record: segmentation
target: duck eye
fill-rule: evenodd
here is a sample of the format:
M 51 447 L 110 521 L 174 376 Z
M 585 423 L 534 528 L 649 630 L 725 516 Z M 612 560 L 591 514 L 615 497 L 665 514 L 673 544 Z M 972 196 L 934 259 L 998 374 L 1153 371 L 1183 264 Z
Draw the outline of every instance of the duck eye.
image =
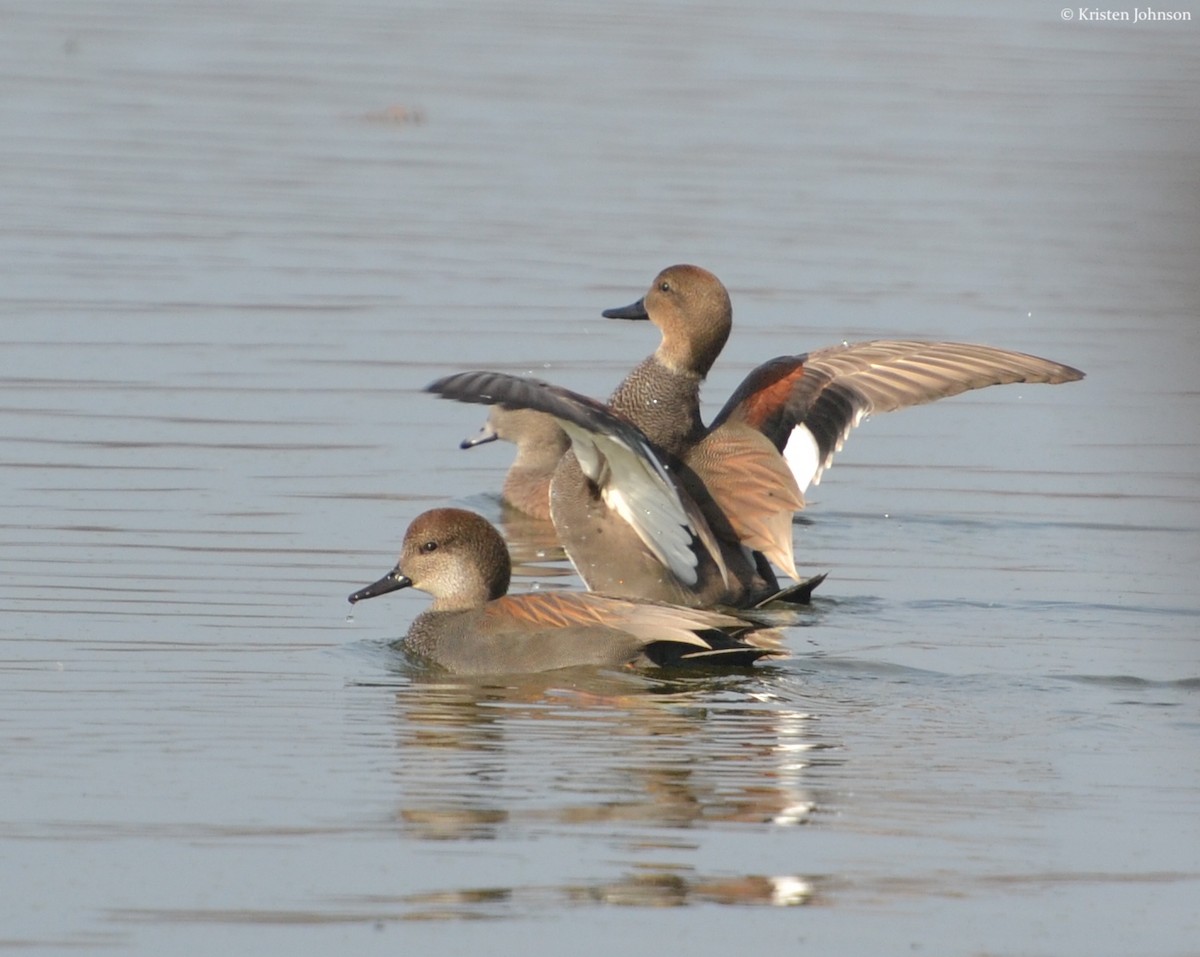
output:
M 660 283 L 659 287 L 660 291 L 664 292 L 671 292 L 671 287 L 670 282 L 665 280 Z
M 420 546 L 420 551 L 424 553 L 430 553 L 436 551 L 438 547 L 438 543 L 435 541 L 427 541 Z

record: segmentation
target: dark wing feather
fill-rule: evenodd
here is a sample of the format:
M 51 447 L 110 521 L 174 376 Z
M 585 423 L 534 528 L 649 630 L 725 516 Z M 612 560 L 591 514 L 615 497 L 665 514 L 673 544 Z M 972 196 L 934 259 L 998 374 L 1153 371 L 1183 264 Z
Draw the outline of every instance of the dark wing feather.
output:
M 978 388 L 1016 382 L 1057 384 L 1084 378 L 1079 370 L 1047 359 L 988 346 L 964 343 L 879 340 L 825 348 L 803 355 L 773 359 L 752 371 L 719 414 L 714 426 L 728 419 L 742 419 L 760 430 L 783 452 L 796 426 L 806 427 L 816 445 L 815 469 L 810 476 L 796 475 L 801 489 L 818 480 L 853 428 L 869 415 L 926 403 Z
M 679 490 L 654 446 L 637 427 L 603 403 L 561 387 L 498 372 L 478 371 L 454 374 L 435 381 L 425 390 L 461 402 L 531 409 L 553 416 L 570 436 L 573 450 L 585 475 L 597 485 L 607 505 L 633 528 L 641 540 L 672 573 L 687 585 L 696 583 L 698 560 L 694 550 L 697 540 L 711 555 L 724 576 L 726 572 L 719 545 L 695 503 Z

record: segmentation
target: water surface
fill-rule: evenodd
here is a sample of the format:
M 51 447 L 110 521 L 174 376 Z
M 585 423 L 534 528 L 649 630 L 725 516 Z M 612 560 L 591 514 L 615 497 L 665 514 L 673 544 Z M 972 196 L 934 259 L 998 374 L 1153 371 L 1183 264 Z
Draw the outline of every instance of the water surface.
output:
M 970 13 L 935 2 L 908 8 L 751 5 L 325 2 L 171 5 L 10 3 L 0 109 L 0 250 L 7 265 L 0 342 L 2 636 L 0 941 L 11 952 L 497 951 L 726 950 L 732 946 L 856 953 L 1194 954 L 1200 935 L 1200 767 L 1198 317 L 1199 57 L 1194 26 L 1066 23 L 1039 3 Z M 454 502 L 496 517 L 506 449 L 457 450 L 481 413 L 419 393 L 438 374 L 476 366 L 528 372 L 603 396 L 656 341 L 647 325 L 605 322 L 599 310 L 633 300 L 660 267 L 681 260 L 716 270 L 735 297 L 735 332 L 705 391 L 712 411 L 758 361 L 848 339 L 903 335 L 983 341 L 1052 357 L 1088 371 L 1082 384 L 994 389 L 866 423 L 852 438 L 794 530 L 802 570 L 832 572 L 812 610 L 787 629 L 788 660 L 724 676 L 572 674 L 476 683 L 417 677 L 387 647 L 426 602 L 409 591 L 348 611 L 345 595 L 389 568 L 406 522 L 425 508 Z M 577 587 L 541 542 L 527 551 L 520 587 Z

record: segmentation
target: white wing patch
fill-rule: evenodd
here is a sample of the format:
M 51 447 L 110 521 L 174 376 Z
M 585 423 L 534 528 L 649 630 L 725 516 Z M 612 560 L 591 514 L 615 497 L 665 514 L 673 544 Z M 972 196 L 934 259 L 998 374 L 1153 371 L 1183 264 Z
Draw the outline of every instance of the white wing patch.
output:
M 815 438 L 806 426 L 800 424 L 794 427 L 784 449 L 783 455 L 795 479 L 799 489 L 804 492 L 810 484 L 819 484 L 819 478 L 822 467 L 819 458 L 819 449 Z
M 842 449 L 852 430 L 868 417 L 870 410 L 866 408 L 859 408 L 836 442 L 835 446 L 822 461 L 817 440 L 810 430 L 802 423 L 795 426 L 785 446 L 783 454 L 802 494 L 810 484 L 819 485 L 824 471 L 832 466 L 834 455 Z

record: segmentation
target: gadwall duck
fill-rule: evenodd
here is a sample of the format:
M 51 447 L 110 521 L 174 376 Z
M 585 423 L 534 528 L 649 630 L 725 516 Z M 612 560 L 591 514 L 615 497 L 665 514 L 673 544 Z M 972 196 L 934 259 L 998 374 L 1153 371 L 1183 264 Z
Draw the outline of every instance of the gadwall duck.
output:
M 593 590 L 693 605 L 725 603 L 744 607 L 762 602 L 778 587 L 763 555 L 795 579 L 791 522 L 809 484 L 818 482 L 851 430 L 869 415 L 924 403 L 990 385 L 1018 382 L 1063 383 L 1084 377 L 1077 369 L 1034 356 L 975 344 L 887 340 L 848 344 L 771 360 L 750 372 L 710 427 L 700 417 L 699 388 L 729 335 L 732 313 L 728 292 L 712 273 L 683 264 L 662 271 L 641 301 L 603 313 L 609 318 L 650 319 L 663 333 L 659 348 L 626 377 L 606 406 L 563 389 L 499 374 L 468 373 L 437 380 L 428 390 L 462 401 L 531 409 L 554 415 L 571 440 L 573 453 L 558 462 L 551 484 L 551 512 L 559 537 L 581 577 Z
M 411 586 L 433 595 L 433 605 L 418 616 L 397 646 L 419 660 L 462 675 L 533 673 L 578 666 L 632 667 L 718 665 L 744 666 L 778 651 L 749 644 L 740 637 L 759 626 L 726 613 L 578 592 L 549 592 L 507 595 L 511 572 L 509 553 L 499 532 L 481 516 L 461 509 L 439 508 L 420 514 L 407 529 L 397 565 L 380 579 L 348 596 L 351 603 Z
M 503 504 L 535 519 L 546 521 L 551 520 L 549 491 L 552 476 L 559 461 L 570 447 L 570 440 L 552 416 L 526 409 L 508 409 L 493 405 L 485 424 L 477 434 L 462 441 L 459 446 L 466 450 L 498 439 L 516 444 L 517 454 L 505 478 L 501 494 Z

